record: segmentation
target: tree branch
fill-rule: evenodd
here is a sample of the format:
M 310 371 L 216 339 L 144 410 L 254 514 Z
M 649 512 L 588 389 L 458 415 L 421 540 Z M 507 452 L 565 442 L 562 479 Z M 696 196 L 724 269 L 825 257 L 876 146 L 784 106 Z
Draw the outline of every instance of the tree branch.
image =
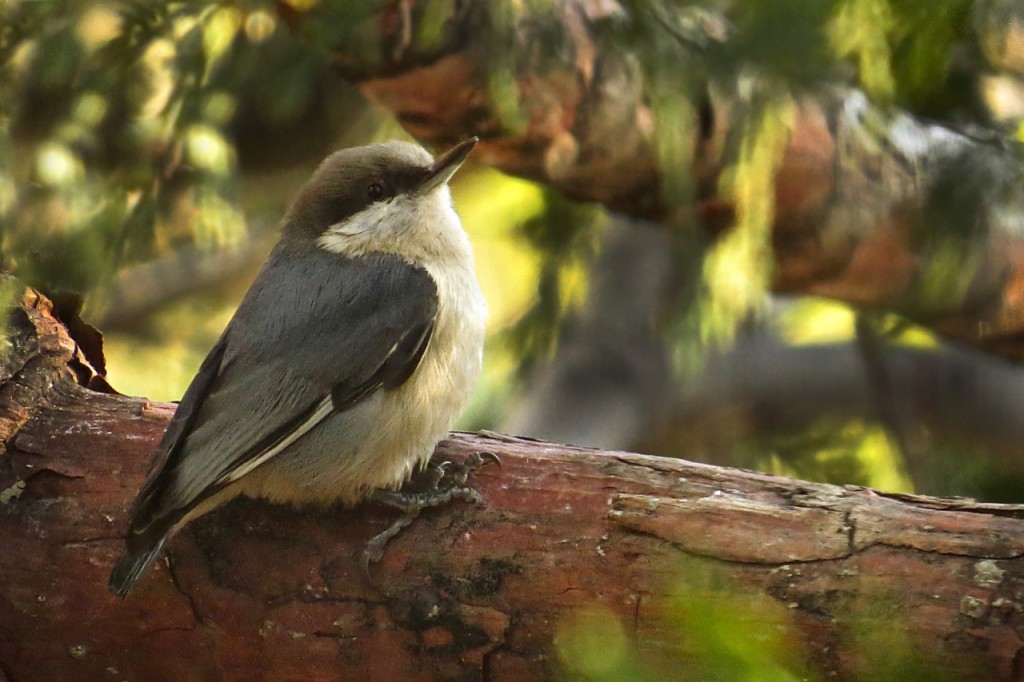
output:
M 67 367 L 78 351 L 42 300 L 14 311 L 0 394 L 0 667 L 10 679 L 201 679 L 210 678 L 386 679 L 431 678 L 547 679 L 574 663 L 572 639 L 588 631 L 621 633 L 620 653 L 645 665 L 698 674 L 716 661 L 700 619 L 680 620 L 680 612 L 714 602 L 735 620 L 726 622 L 737 645 L 759 646 L 741 635 L 775 623 L 796 670 L 841 680 L 879 671 L 880 659 L 965 679 L 1012 679 L 1022 647 L 1016 631 L 1024 625 L 1024 521 L 994 515 L 1017 507 L 884 494 L 635 454 L 589 450 L 487 434 L 457 434 L 440 445 L 438 456 L 458 461 L 481 449 L 499 454 L 503 466 L 480 468 L 470 481 L 486 499 L 482 505 L 456 504 L 426 513 L 390 545 L 370 585 L 360 576 L 359 557 L 365 542 L 392 520 L 383 509 L 303 511 L 242 499 L 194 523 L 170 543 L 167 557 L 124 602 L 106 592 L 106 578 L 119 550 L 127 509 L 174 406 L 84 390 Z
M 413 136 L 441 146 L 477 133 L 483 140 L 475 157 L 512 174 L 547 183 L 572 196 L 645 218 L 671 222 L 690 191 L 706 224 L 716 232 L 733 224 L 736 206 L 719 181 L 734 163 L 751 109 L 744 92 L 750 74 L 709 77 L 716 54 L 729 48 L 731 27 L 726 17 L 705 8 L 576 0 L 507 10 L 506 4 L 467 0 L 441 19 L 424 8 L 431 3 L 396 3 L 408 11 L 397 13 L 389 3 L 363 25 L 360 41 L 344 40 L 323 15 L 308 15 L 338 70 L 391 112 Z M 1017 361 L 1024 359 L 1024 316 L 1019 283 L 1024 280 L 1024 187 L 1020 152 L 1011 141 L 978 139 L 871 103 L 862 93 L 848 87 L 832 86 L 793 96 L 793 118 L 775 177 L 775 211 L 772 240 L 776 258 L 775 291 L 824 295 L 862 307 L 894 310 L 954 338 Z M 664 27 L 664 34 L 646 37 L 679 42 L 673 55 L 648 63 L 622 35 L 643 22 Z M 654 95 L 686 99 L 680 114 L 666 117 Z M 658 147 L 671 138 L 680 141 L 676 150 Z M 677 180 L 689 176 L 690 190 Z M 364 33 L 376 30 L 376 42 Z

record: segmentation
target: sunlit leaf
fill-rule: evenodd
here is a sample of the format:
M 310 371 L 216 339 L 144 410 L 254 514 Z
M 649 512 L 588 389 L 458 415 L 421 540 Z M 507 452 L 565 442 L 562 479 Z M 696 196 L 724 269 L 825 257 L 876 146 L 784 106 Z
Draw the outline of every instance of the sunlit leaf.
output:
M 832 343 L 851 340 L 855 334 L 854 323 L 854 312 L 847 306 L 826 300 L 804 297 L 788 304 L 776 317 L 776 324 L 780 334 L 788 343 L 796 345 L 814 343 Z
M 206 125 L 194 125 L 189 127 L 184 136 L 185 144 L 185 161 L 199 169 L 218 175 L 226 175 L 234 169 L 234 150 L 218 131 Z
M 48 186 L 66 186 L 81 180 L 84 174 L 84 168 L 81 161 L 73 151 L 61 145 L 54 143 L 49 143 L 41 147 L 37 152 L 34 177 L 42 184 Z
M 705 260 L 703 271 L 708 290 L 707 298 L 699 308 L 703 338 L 713 345 L 728 343 L 739 323 L 764 306 L 774 268 L 770 241 L 771 229 L 774 219 L 774 178 L 792 127 L 795 114 L 794 103 L 783 95 L 762 101 L 752 113 L 742 133 L 740 153 L 736 163 L 725 176 L 724 191 L 733 198 L 736 214 L 736 223 L 712 249 Z
M 892 70 L 889 36 L 894 21 L 889 0 L 842 0 L 830 31 L 831 40 L 839 56 L 854 58 L 858 63 L 860 80 L 867 92 L 881 101 L 891 101 L 895 93 L 895 81 Z
M 491 6 L 489 29 L 493 35 L 492 52 L 488 61 L 488 89 L 500 122 L 505 129 L 511 131 L 521 131 L 525 128 L 528 118 L 523 108 L 517 78 L 515 43 L 516 27 L 520 17 L 520 11 L 515 3 L 497 3 Z
M 258 10 L 248 14 L 245 19 L 244 28 L 247 39 L 254 43 L 260 43 L 268 39 L 274 32 L 277 28 L 277 19 L 267 11 L 263 10 Z
M 206 66 L 203 78 L 204 83 L 208 80 L 211 73 L 226 56 L 242 25 L 242 13 L 236 8 L 229 6 L 222 6 L 214 10 L 206 20 L 203 29 L 203 43 L 206 61 Z

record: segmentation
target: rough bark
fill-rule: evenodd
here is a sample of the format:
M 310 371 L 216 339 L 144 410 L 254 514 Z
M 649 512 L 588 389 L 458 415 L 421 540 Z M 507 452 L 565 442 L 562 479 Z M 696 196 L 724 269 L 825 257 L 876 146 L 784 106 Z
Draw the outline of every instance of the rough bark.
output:
M 8 680 L 99 679 L 543 679 L 567 674 L 558 651 L 569 651 L 568 665 L 598 652 L 573 646 L 575 636 L 611 649 L 619 643 L 579 632 L 623 633 L 630 642 L 624 652 L 671 680 L 706 674 L 719 654 L 707 649 L 709 624 L 678 615 L 706 604 L 729 615 L 730 645 L 745 646 L 770 624 L 786 651 L 763 654 L 788 659 L 791 669 L 829 679 L 862 679 L 883 670 L 940 673 L 961 680 L 1019 679 L 1024 647 L 1024 522 L 992 514 L 1010 508 L 958 500 L 897 496 L 634 454 L 580 449 L 487 434 L 457 434 L 440 445 L 438 456 L 459 460 L 480 449 L 499 454 L 503 465 L 480 468 L 470 480 L 486 500 L 480 505 L 457 504 L 425 514 L 390 545 L 370 584 L 360 574 L 358 559 L 365 540 L 388 525 L 390 513 L 376 509 L 305 511 L 242 500 L 202 518 L 170 542 L 167 557 L 124 602 L 106 592 L 106 578 L 120 547 L 126 512 L 173 406 L 89 390 L 79 385 L 85 374 L 77 347 L 41 302 L 15 310 L 0 368 L 0 657 L 0 671 Z
M 358 28 L 360 40 L 351 40 L 323 14 L 289 15 L 295 23 L 318 34 L 338 70 L 391 112 L 413 136 L 442 146 L 475 133 L 483 138 L 475 158 L 514 174 L 545 182 L 572 196 L 642 217 L 671 223 L 686 200 L 684 177 L 707 226 L 716 231 L 731 225 L 736 207 L 718 181 L 735 161 L 751 108 L 743 93 L 750 85 L 748 68 L 734 67 L 743 75 L 710 77 L 718 55 L 728 53 L 732 26 L 714 9 L 660 3 L 566 1 L 554 4 L 516 5 L 469 0 L 455 3 L 386 2 Z M 776 173 L 772 243 L 776 259 L 775 290 L 823 295 L 864 307 L 895 310 L 955 338 L 1018 361 L 1024 357 L 1024 316 L 1019 283 L 1024 279 L 1024 187 L 1019 150 L 1009 141 L 979 139 L 875 105 L 855 89 L 839 85 L 793 95 L 793 118 Z M 1022 25 L 1020 8 L 1002 7 L 990 22 L 979 4 L 979 49 L 1001 65 L 1007 43 L 990 40 L 983 27 Z M 678 42 L 675 51 L 647 60 L 623 35 L 639 25 L 664 27 L 665 34 L 645 37 Z M 675 117 L 656 103 L 658 97 L 689 98 Z M 662 144 L 671 138 L 680 142 L 670 154 Z

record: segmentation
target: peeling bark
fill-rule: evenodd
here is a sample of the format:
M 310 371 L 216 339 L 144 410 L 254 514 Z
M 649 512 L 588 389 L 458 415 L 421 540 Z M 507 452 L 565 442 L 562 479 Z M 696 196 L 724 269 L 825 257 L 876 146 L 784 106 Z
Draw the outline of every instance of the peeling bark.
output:
M 0 388 L 0 547 L 0 668 L 9 680 L 96 679 L 544 679 L 565 674 L 556 644 L 597 619 L 617 618 L 639 661 L 676 679 L 700 675 L 711 656 L 699 621 L 680 620 L 677 610 L 691 604 L 731 605 L 736 635 L 775 624 L 797 669 L 828 679 L 863 679 L 894 662 L 961 680 L 1014 680 L 1024 624 L 1024 521 L 997 515 L 1016 508 L 958 500 L 886 495 L 863 488 L 824 485 L 677 460 L 548 444 L 492 434 L 455 434 L 439 446 L 437 456 L 458 461 L 481 449 L 499 454 L 503 466 L 480 468 L 471 480 L 486 502 L 428 511 L 391 544 L 368 585 L 358 562 L 364 543 L 394 518 L 383 509 L 308 511 L 241 499 L 197 521 L 169 543 L 168 555 L 124 602 L 106 591 L 106 578 L 119 551 L 127 511 L 173 406 L 90 391 L 76 384 L 67 366 L 77 349 L 43 305 L 16 310 Z

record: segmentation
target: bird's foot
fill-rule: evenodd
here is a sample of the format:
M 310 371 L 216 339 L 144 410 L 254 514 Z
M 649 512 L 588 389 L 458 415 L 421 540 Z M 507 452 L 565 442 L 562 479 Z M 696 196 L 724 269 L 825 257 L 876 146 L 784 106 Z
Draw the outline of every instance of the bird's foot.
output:
M 484 500 L 476 491 L 466 485 L 469 475 L 487 461 L 492 461 L 500 466 L 500 461 L 493 452 L 475 452 L 462 463 L 447 461 L 436 464 L 431 463 L 424 474 L 414 483 L 414 490 L 395 490 L 375 489 L 366 501 L 394 508 L 404 513 L 385 530 L 372 538 L 363 552 L 362 566 L 365 577 L 370 581 L 369 564 L 382 560 L 387 543 L 413 522 L 423 509 L 441 506 L 456 500 L 480 504 Z

